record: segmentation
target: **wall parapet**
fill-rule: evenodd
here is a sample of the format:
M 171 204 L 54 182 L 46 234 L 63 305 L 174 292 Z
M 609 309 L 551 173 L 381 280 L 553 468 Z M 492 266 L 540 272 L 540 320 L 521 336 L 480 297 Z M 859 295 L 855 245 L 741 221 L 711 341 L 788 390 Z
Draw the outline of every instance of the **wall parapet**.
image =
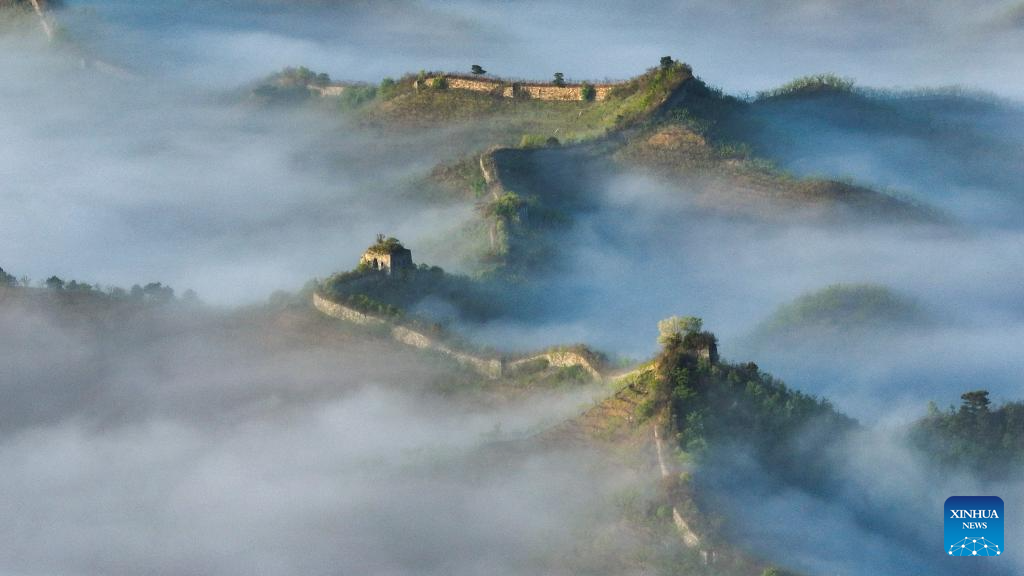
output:
M 364 326 L 390 326 L 389 336 L 395 341 L 414 348 L 440 353 L 488 378 L 495 379 L 501 378 L 507 372 L 540 360 L 546 361 L 549 366 L 565 368 L 579 366 L 595 379 L 601 379 L 602 375 L 590 359 L 583 354 L 573 350 L 552 350 L 513 360 L 497 357 L 482 356 L 455 349 L 431 336 L 405 326 L 397 325 L 390 321 L 331 300 L 315 291 L 312 298 L 313 307 L 326 316 Z
M 322 296 L 318 293 L 313 293 L 313 304 L 315 308 L 325 315 L 357 324 L 365 326 L 381 326 L 389 323 L 385 320 L 380 318 L 360 311 L 328 299 Z
M 334 97 L 340 97 L 347 88 L 347 86 L 335 84 L 321 85 L 307 84 L 307 89 L 318 94 L 321 98 Z
M 546 101 L 584 101 L 583 86 L 588 85 L 594 88 L 594 101 L 602 101 L 606 99 L 611 90 L 620 84 L 612 83 L 593 84 L 589 83 L 569 83 L 558 85 L 551 83 L 510 81 L 493 78 L 477 78 L 446 74 L 438 74 L 418 80 L 416 85 L 418 89 L 432 86 L 436 79 L 444 79 L 448 89 L 458 89 L 490 94 L 507 98 L 522 97 Z

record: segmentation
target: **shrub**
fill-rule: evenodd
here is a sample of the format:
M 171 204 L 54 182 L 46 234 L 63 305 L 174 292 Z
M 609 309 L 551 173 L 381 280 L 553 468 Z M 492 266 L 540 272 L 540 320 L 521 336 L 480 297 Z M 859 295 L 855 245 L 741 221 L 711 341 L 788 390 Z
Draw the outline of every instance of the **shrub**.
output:
M 447 78 L 442 76 L 438 76 L 431 80 L 431 88 L 442 90 L 447 89 L 448 85 Z
M 389 77 L 387 77 L 382 80 L 378 90 L 378 93 L 381 98 L 387 100 L 394 96 L 397 90 L 397 84 L 395 80 Z
M 840 77 L 834 74 L 819 74 L 798 78 L 778 88 L 758 93 L 757 99 L 762 100 L 792 96 L 813 96 L 833 94 L 853 93 L 855 85 L 852 79 Z
M 550 138 L 545 136 L 536 134 L 524 134 L 521 139 L 519 146 L 522 148 L 540 148 L 546 146 Z
M 514 192 L 507 192 L 487 206 L 487 215 L 509 219 L 514 219 L 518 217 L 519 211 L 526 203 L 519 195 Z
M 590 102 L 596 100 L 596 90 L 594 86 L 590 83 L 584 82 L 581 86 L 581 100 Z
M 339 98 L 339 107 L 344 110 L 349 110 L 357 108 L 375 98 L 378 91 L 376 87 L 371 85 L 354 85 L 346 88 L 341 94 Z
M 674 338 L 681 338 L 684 336 L 701 332 L 703 326 L 703 322 L 701 318 L 689 316 L 684 317 L 674 316 L 658 321 L 659 337 L 659 343 L 665 345 Z

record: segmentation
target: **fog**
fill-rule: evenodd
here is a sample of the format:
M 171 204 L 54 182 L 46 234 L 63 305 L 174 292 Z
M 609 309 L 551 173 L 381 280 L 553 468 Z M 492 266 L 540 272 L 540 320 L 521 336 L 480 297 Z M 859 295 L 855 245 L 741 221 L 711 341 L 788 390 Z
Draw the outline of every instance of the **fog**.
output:
M 722 354 L 734 361 L 752 361 L 798 388 L 834 399 L 843 410 L 871 422 L 896 405 L 922 413 L 928 398 L 944 405 L 955 403 L 966 388 L 987 387 L 997 399 L 1010 400 L 1019 397 L 1019 344 L 1024 324 L 1021 297 L 1024 231 L 997 226 L 990 228 L 959 223 L 948 226 L 814 223 L 815 219 L 797 223 L 763 222 L 693 207 L 685 191 L 648 177 L 630 175 L 607 180 L 598 210 L 580 219 L 559 243 L 565 250 L 566 269 L 543 283 L 550 303 L 542 320 L 494 324 L 477 333 L 483 339 L 526 347 L 540 342 L 583 341 L 628 357 L 643 358 L 654 352 L 657 320 L 673 314 L 697 315 L 722 338 Z M 936 321 L 930 326 L 903 332 L 866 335 L 863 341 L 847 341 L 837 350 L 831 342 L 785 350 L 751 346 L 747 339 L 754 327 L 796 296 L 837 283 L 885 285 L 914 297 Z
M 812 72 L 832 71 L 877 86 L 967 85 L 1018 98 L 1024 95 L 1024 85 L 1006 71 L 1016 69 L 1023 41 L 1019 3 L 1013 0 L 986 0 L 967 7 L 955 1 L 878 2 L 786 0 L 763 2 L 736 0 L 710 3 L 692 0 L 646 2 L 641 9 L 615 2 L 547 2 L 528 0 L 509 2 L 394 0 L 381 2 L 250 0 L 148 2 L 144 10 L 135 2 L 111 0 L 68 1 L 70 13 L 119 39 L 132 60 L 187 78 L 225 83 L 242 82 L 271 68 L 302 62 L 347 78 L 377 81 L 383 76 L 424 69 L 466 70 L 474 62 L 500 75 L 544 78 L 559 70 L 573 78 L 628 78 L 668 53 L 690 62 L 706 79 L 731 91 L 752 93 Z
M 966 569 L 961 561 L 951 563 L 941 550 L 934 521 L 949 494 L 1000 494 L 1006 504 L 1005 532 L 1012 535 L 1022 528 L 1019 503 L 1024 487 L 1020 482 L 984 483 L 965 474 L 935 475 L 919 454 L 904 443 L 903 429 L 890 423 L 871 430 L 854 433 L 843 444 L 832 447 L 838 463 L 827 486 L 805 487 L 779 484 L 740 449 L 728 453 L 703 469 L 700 481 L 709 499 L 704 504 L 742 521 L 729 526 L 731 536 L 754 550 L 787 563 L 791 568 L 815 574 L 858 574 L 866 572 L 900 574 L 963 574 Z M 971 574 L 1016 574 L 1024 565 L 1022 561 L 1007 554 L 996 563 L 972 563 Z
M 246 94 L 226 95 L 182 86 L 161 77 L 127 80 L 77 68 L 74 57 L 46 52 L 30 38 L 11 36 L 1 39 L 0 68 L 5 79 L 0 94 L 4 120 L 0 127 L 0 173 L 4 174 L 6 208 L 0 216 L 4 237 L 4 267 L 38 280 L 53 274 L 85 281 L 126 286 L 153 281 L 197 290 L 208 303 L 241 303 L 264 299 L 273 290 L 297 287 L 312 277 L 352 267 L 377 233 L 386 231 L 413 242 L 457 226 L 470 215 L 471 206 L 421 205 L 402 194 L 405 181 L 426 171 L 451 150 L 445 131 L 385 140 L 354 131 L 336 116 L 328 120 L 313 111 L 266 111 L 242 104 Z
M 524 438 L 577 413 L 589 396 L 578 390 L 495 407 L 468 399 L 445 401 L 431 391 L 436 382 L 454 377 L 449 368 L 394 345 L 329 330 L 312 339 L 304 330 L 287 330 L 275 317 L 227 315 L 200 310 L 143 310 L 127 317 L 72 319 L 43 307 L 20 305 L 21 297 L 0 310 L 0 365 L 4 365 L 0 497 L 3 522 L 0 572 L 15 574 L 134 574 L 139 572 L 245 574 L 345 573 L 390 574 L 516 574 L 577 561 L 565 552 L 585 543 L 578 538 L 615 522 L 613 494 L 638 481 L 630 472 L 611 468 L 586 450 L 506 451 L 494 443 Z
M 951 121 L 948 109 L 934 111 L 925 122 L 966 136 L 941 146 L 926 132 L 852 129 L 804 109 L 762 113 L 768 136 L 803 143 L 779 152 L 776 161 L 796 173 L 846 177 L 893 190 L 943 211 L 947 225 L 912 225 L 791 219 L 765 221 L 697 206 L 689 189 L 626 169 L 592 183 L 593 202 L 559 237 L 561 269 L 538 282 L 530 315 L 465 329 L 477 341 L 515 350 L 580 341 L 618 356 L 643 359 L 655 352 L 656 321 L 672 314 L 699 315 L 719 335 L 726 360 L 753 361 L 796 388 L 826 397 L 869 427 L 839 449 L 847 459 L 830 494 L 758 482 L 759 471 L 738 453 L 707 469 L 708 498 L 726 515 L 737 542 L 776 561 L 820 573 L 942 571 L 926 551 L 935 547 L 931 521 L 948 494 L 986 492 L 1002 495 L 1012 513 L 1008 533 L 1021 530 L 1021 484 L 990 486 L 966 476 L 935 480 L 898 438 L 930 399 L 945 407 L 967 389 L 988 388 L 996 402 L 1020 399 L 1024 333 L 1024 237 L 1019 156 L 1024 84 L 1006 71 L 1018 69 L 1024 35 L 1017 3 L 990 1 L 965 8 L 955 2 L 654 2 L 641 10 L 618 3 L 346 2 L 69 0 L 58 16 L 76 48 L 53 50 L 35 33 L 0 35 L 0 256 L 5 270 L 39 280 L 52 274 L 111 286 L 161 281 L 225 307 L 261 301 L 273 291 L 352 266 L 378 231 L 395 235 L 416 249 L 415 258 L 457 270 L 466 265 L 444 242 L 474 216 L 472 205 L 417 200 L 412 185 L 438 163 L 475 150 L 460 126 L 411 134 L 379 133 L 314 109 L 260 108 L 246 101 L 244 85 L 285 66 L 305 65 L 338 78 L 373 81 L 421 69 L 463 70 L 475 62 L 502 76 L 546 77 L 557 69 L 571 78 L 626 78 L 671 54 L 689 62 L 703 78 L 732 92 L 756 92 L 811 72 L 832 71 L 877 87 L 964 84 L 1009 99 Z M 0 517 L 0 572 L 14 574 L 244 573 L 531 574 L 616 522 L 612 496 L 639 480 L 584 450 L 497 453 L 493 441 L 522 438 L 578 412 L 588 393 L 560 393 L 508 404 L 452 403 L 435 393 L 449 369 L 379 342 L 276 336 L 279 325 L 238 322 L 230 311 L 177 311 L 100 330 L 6 303 L 0 314 L 0 470 Z M 839 350 L 827 343 L 780 351 L 756 348 L 746 338 L 779 305 L 830 284 L 866 282 L 886 285 L 916 298 L 937 322 L 928 326 L 865 338 Z M 106 75 L 95 60 L 121 65 L 130 74 Z M 766 515 L 794 519 L 762 530 Z

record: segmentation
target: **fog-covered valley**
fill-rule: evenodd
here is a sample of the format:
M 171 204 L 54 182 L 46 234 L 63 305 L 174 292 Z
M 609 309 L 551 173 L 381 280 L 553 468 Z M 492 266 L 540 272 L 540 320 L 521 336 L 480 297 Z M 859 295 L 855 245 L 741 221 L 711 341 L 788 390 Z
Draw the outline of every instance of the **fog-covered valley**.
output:
M 939 552 L 938 515 L 946 496 L 996 493 L 1007 503 L 1007 547 L 1023 527 L 1021 460 L 972 469 L 965 422 L 977 417 L 964 392 L 987 389 L 1001 424 L 1007 454 L 1020 453 L 1024 330 L 1023 86 L 1007 72 L 1021 60 L 1020 4 L 992 0 L 969 11 L 949 1 L 895 6 L 845 2 L 656 2 L 642 9 L 580 3 L 177 1 L 66 0 L 49 13 L 58 35 L 48 42 L 33 12 L 0 2 L 0 438 L 1 574 L 261 573 L 466 574 L 964 574 Z M 366 271 L 359 259 L 378 233 L 400 238 L 419 267 L 397 295 L 416 304 L 379 323 L 352 325 L 318 312 L 309 298 Z M 467 72 L 475 62 L 497 77 L 547 80 L 558 69 L 571 81 L 640 78 L 606 101 L 549 103 L 461 93 L 428 79 L 427 71 Z M 326 72 L 355 97 L 321 98 L 301 84 L 297 101 L 261 97 L 295 72 L 294 65 Z M 454 355 L 392 337 L 409 329 L 502 366 L 499 377 L 484 376 Z M 786 82 L 821 71 L 852 78 L 855 84 L 799 86 Z M 1024 566 L 1011 554 L 971 574 L 1015 574 Z M 704 321 L 669 336 L 658 322 L 674 314 Z M 597 378 L 555 356 L 578 351 L 599 366 Z M 364 311 L 395 309 L 385 297 L 341 302 Z M 712 338 L 721 357 L 688 349 L 688 339 Z M 509 368 L 541 350 L 554 353 L 538 367 Z M 715 414 L 732 395 L 750 413 Z M 651 440 L 660 432 L 671 447 L 668 465 Z M 700 540 L 695 546 L 674 518 L 680 512 Z M 152 297 L 155 282 L 174 287 L 176 297 Z

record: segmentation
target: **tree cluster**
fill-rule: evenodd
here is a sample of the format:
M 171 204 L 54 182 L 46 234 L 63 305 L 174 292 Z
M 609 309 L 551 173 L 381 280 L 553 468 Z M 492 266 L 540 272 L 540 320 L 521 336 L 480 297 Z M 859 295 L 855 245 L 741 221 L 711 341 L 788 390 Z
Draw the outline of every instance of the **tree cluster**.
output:
M 915 424 L 911 432 L 911 441 L 939 466 L 945 468 L 960 468 L 974 472 L 985 478 L 1002 478 L 1021 468 L 1024 463 L 1024 402 L 1010 402 L 993 410 L 987 389 L 963 393 L 959 408 L 951 406 L 946 412 L 941 411 L 931 402 L 927 416 Z
M 825 478 L 832 463 L 826 448 L 855 426 L 855 421 L 836 411 L 828 401 L 794 390 L 760 370 L 755 363 L 737 364 L 709 362 L 694 354 L 700 347 L 714 342 L 714 334 L 703 331 L 701 319 L 690 317 L 673 317 L 659 324 L 663 349 L 658 359 L 658 371 L 652 397 L 655 404 L 653 412 L 667 409 L 669 427 L 676 433 L 680 449 L 695 456 L 721 456 L 715 453 L 733 446 L 748 447 L 767 469 L 805 484 L 813 484 L 812 478 Z M 814 434 L 817 440 L 812 444 L 801 441 L 806 434 Z

